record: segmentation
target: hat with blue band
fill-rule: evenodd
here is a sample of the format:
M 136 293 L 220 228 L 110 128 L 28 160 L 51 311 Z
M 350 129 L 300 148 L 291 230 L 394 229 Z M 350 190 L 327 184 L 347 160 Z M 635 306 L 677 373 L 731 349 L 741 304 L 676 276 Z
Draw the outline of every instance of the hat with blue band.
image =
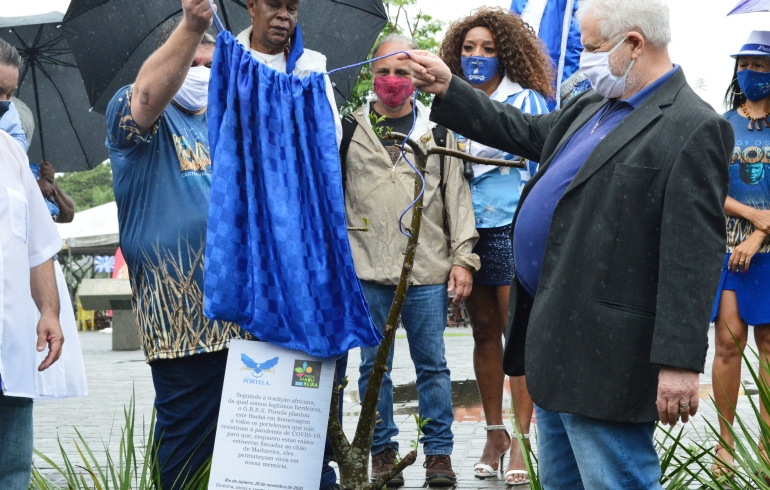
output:
M 752 31 L 745 43 L 741 48 L 740 52 L 739 52 L 730 56 L 736 58 L 742 56 L 770 56 L 770 31 Z

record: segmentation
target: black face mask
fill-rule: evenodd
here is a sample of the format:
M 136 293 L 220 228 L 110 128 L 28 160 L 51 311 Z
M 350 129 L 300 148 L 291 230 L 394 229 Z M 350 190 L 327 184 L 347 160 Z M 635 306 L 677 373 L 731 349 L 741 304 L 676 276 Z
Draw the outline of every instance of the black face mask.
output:
M 0 101 L 0 118 L 2 118 L 9 109 L 10 107 L 10 101 Z

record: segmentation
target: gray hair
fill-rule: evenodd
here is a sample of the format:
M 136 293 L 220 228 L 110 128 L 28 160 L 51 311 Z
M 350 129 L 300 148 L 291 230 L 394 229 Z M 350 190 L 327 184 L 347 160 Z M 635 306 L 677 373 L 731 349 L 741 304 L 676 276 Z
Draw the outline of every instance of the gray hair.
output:
M 0 65 L 5 66 L 14 66 L 21 70 L 23 65 L 23 61 L 22 58 L 14 46 L 0 38 Z
M 416 43 L 412 38 L 407 36 L 395 33 L 393 33 L 386 36 L 381 40 L 377 44 L 374 48 L 372 52 L 372 58 L 377 57 L 377 54 L 383 45 L 394 42 L 396 42 L 408 45 L 410 49 L 414 50 L 419 48 Z
M 602 37 L 606 40 L 618 42 L 630 31 L 639 31 L 649 45 L 659 48 L 665 48 L 671 41 L 670 14 L 667 0 L 581 0 L 577 14 L 578 21 L 582 21 L 585 16 L 589 12 L 595 16 L 599 22 L 599 27 Z
M 34 118 L 31 110 L 25 103 L 16 97 L 12 95 L 11 100 L 17 109 L 21 123 L 23 132 L 24 132 L 27 140 L 28 146 L 32 146 L 32 139 L 34 134 L 35 126 Z
M 173 17 L 165 21 L 159 28 L 154 50 L 158 50 L 161 46 L 165 44 L 181 22 L 183 18 L 183 14 L 178 16 Z M 201 44 L 209 44 L 216 45 L 216 34 L 211 26 L 204 34 Z

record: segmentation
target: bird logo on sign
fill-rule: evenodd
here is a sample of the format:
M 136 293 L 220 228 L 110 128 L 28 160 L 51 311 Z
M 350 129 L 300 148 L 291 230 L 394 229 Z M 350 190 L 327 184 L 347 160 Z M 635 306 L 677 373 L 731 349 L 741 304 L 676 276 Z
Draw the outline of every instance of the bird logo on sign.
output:
M 275 372 L 273 368 L 278 364 L 279 356 L 261 363 L 256 362 L 244 353 L 241 353 L 241 360 L 244 365 L 241 369 L 244 370 L 250 370 L 253 377 L 258 378 L 262 377 L 265 372 Z

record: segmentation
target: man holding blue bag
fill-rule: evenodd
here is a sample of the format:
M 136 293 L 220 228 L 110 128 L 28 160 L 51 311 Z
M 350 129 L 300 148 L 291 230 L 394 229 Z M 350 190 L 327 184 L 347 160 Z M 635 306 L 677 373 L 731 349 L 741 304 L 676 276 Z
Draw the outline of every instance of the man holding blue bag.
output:
M 157 415 L 155 442 L 163 489 L 182 488 L 212 455 L 229 342 L 233 339 L 252 338 L 235 324 L 210 320 L 203 313 L 203 263 L 211 181 L 207 107 L 210 71 L 216 39 L 210 28 L 214 14 L 208 0 L 182 0 L 183 16 L 168 21 L 160 28 L 155 50 L 142 67 L 134 84 L 119 89 L 107 108 L 107 145 L 110 155 L 120 226 L 121 246 L 127 262 L 134 296 L 133 308 L 141 335 L 143 351 L 152 371 Z M 285 70 L 288 56 L 283 50 L 294 31 L 298 6 L 297 0 L 265 1 L 248 2 L 254 25 L 242 34 L 256 58 L 274 68 Z M 297 69 L 325 72 L 325 57 L 307 50 L 296 62 Z

